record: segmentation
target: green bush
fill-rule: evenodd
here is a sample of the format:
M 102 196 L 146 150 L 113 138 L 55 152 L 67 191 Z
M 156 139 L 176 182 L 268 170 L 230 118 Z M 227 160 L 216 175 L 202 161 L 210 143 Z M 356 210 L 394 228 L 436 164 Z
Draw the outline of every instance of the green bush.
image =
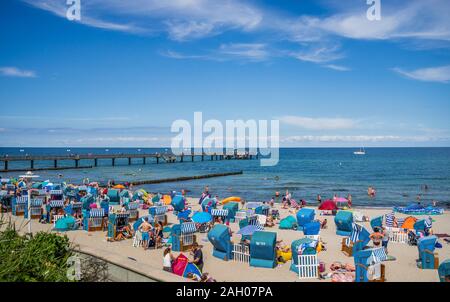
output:
M 20 235 L 14 227 L 10 223 L 6 226 L 2 223 L 0 234 L 0 281 L 7 282 L 54 282 L 69 281 L 66 275 L 67 271 L 67 260 L 72 255 L 72 251 L 68 237 L 51 233 L 41 232 L 33 234 Z

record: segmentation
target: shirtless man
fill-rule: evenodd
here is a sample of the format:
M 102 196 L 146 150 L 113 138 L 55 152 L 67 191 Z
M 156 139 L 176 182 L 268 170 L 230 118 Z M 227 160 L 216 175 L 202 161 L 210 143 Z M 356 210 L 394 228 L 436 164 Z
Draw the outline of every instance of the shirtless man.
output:
M 143 223 L 139 226 L 139 230 L 142 234 L 142 238 L 144 242 L 144 248 L 146 251 L 149 247 L 150 233 L 151 232 L 153 228 L 151 224 L 148 221 L 148 217 L 145 217 Z

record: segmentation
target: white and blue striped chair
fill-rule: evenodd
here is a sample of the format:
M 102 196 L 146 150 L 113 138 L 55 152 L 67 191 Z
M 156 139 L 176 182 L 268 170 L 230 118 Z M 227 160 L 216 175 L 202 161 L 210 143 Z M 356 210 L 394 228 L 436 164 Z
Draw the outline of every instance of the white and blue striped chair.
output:
M 229 212 L 228 210 L 220 209 L 212 209 L 211 212 L 211 214 L 214 218 L 221 217 L 223 222 L 227 219 Z
M 104 215 L 105 217 L 104 209 L 100 208 L 101 209 L 91 209 L 89 212 L 89 216 L 87 220 L 87 225 L 85 226 L 85 230 L 90 231 L 100 231 L 103 229 L 104 221 Z
M 192 247 L 192 246 L 196 241 L 196 237 L 195 233 L 197 230 L 196 223 L 194 222 L 186 222 L 181 224 L 181 228 L 180 247 L 181 251 L 184 251 Z
M 25 214 L 25 212 L 28 207 L 28 196 L 21 196 L 13 199 L 12 208 L 12 215 L 17 216 L 24 216 Z

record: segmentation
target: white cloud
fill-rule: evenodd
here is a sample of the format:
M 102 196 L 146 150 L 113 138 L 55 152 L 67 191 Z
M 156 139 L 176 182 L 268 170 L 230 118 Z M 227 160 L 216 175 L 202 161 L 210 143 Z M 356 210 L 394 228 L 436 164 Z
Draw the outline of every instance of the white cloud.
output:
M 394 71 L 401 75 L 411 79 L 422 81 L 433 82 L 446 83 L 450 83 L 450 65 L 446 66 L 434 67 L 428 68 L 424 68 L 410 71 L 406 71 L 400 68 L 393 68 L 393 72 Z
M 238 57 L 258 61 L 266 59 L 269 55 L 269 53 L 266 49 L 266 45 L 258 43 L 232 43 L 228 44 L 221 44 L 219 52 L 225 55 Z
M 359 123 L 359 121 L 347 118 L 324 118 L 326 117 L 318 118 L 305 117 L 293 116 L 283 116 L 279 118 L 280 122 L 289 125 L 294 126 L 305 129 L 312 130 L 332 130 L 353 129 L 357 127 Z
M 351 69 L 347 67 L 339 65 L 329 64 L 328 65 L 324 65 L 324 67 L 338 71 L 350 71 Z
M 291 53 L 292 56 L 300 60 L 309 62 L 318 63 L 323 63 L 336 60 L 343 58 L 343 55 L 339 51 L 339 46 L 335 45 L 331 47 L 324 46 L 320 47 L 314 47 L 310 49 L 306 49 L 295 53 Z
M 16 67 L 0 67 L 0 74 L 4 76 L 15 77 L 29 78 L 33 78 L 36 77 L 36 73 L 34 71 L 28 70 L 22 70 Z

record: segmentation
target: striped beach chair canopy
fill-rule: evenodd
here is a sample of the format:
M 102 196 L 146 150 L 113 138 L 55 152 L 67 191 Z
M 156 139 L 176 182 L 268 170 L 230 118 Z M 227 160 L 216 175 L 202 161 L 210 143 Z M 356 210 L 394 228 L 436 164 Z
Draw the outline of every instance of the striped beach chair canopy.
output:
M 164 215 L 167 211 L 167 206 L 156 206 L 154 207 L 150 207 L 150 213 L 153 215 Z
M 387 214 L 386 213 L 385 218 L 386 226 L 389 227 L 394 227 L 394 222 L 395 216 L 394 212 L 392 212 Z
M 353 243 L 354 243 L 359 240 L 359 236 L 361 232 L 362 228 L 363 227 L 357 224 L 353 223 L 352 226 L 352 231 L 350 235 L 351 236 L 346 239 L 346 245 L 349 246 Z
M 377 248 L 369 249 L 372 253 L 370 257 L 368 258 L 367 263 L 368 264 L 374 264 L 382 262 L 387 260 L 388 258 L 386 251 L 384 247 L 381 247 Z
M 116 217 L 117 219 L 122 218 L 129 218 L 130 214 L 131 213 L 126 212 L 128 213 L 120 213 L 116 214 Z
M 255 216 L 248 217 L 249 221 L 249 225 L 252 225 L 257 227 L 259 231 L 260 230 L 264 230 L 264 226 L 261 225 L 258 219 L 258 216 L 254 215 Z
M 63 195 L 63 191 L 61 190 L 50 190 L 50 194 L 53 195 Z
M 88 189 L 88 187 L 86 186 L 79 186 L 78 189 L 78 191 L 87 191 Z
M 246 204 L 246 208 L 249 209 L 254 209 L 262 205 L 262 202 L 247 202 Z
M 181 224 L 181 233 L 184 234 L 191 234 L 196 232 L 197 230 L 196 223 L 192 222 L 186 222 Z
M 432 226 L 432 220 L 429 216 L 429 218 L 425 219 L 425 228 L 431 228 Z
M 89 213 L 89 216 L 92 217 L 102 217 L 106 214 L 105 213 L 104 209 L 100 208 L 102 209 L 91 209 Z
M 43 199 L 32 199 L 31 202 L 31 207 L 41 207 L 43 204 Z
M 139 207 L 139 202 L 130 202 L 128 205 L 129 210 L 137 210 Z
M 220 209 L 213 209 L 211 210 L 211 214 L 212 216 L 221 217 L 227 217 L 228 215 L 228 210 Z
M 62 200 L 52 200 L 49 205 L 50 205 L 51 208 L 60 208 L 64 207 L 64 201 Z
M 17 197 L 16 200 L 16 204 L 27 204 L 28 202 L 28 196 L 19 196 L 21 197 Z

